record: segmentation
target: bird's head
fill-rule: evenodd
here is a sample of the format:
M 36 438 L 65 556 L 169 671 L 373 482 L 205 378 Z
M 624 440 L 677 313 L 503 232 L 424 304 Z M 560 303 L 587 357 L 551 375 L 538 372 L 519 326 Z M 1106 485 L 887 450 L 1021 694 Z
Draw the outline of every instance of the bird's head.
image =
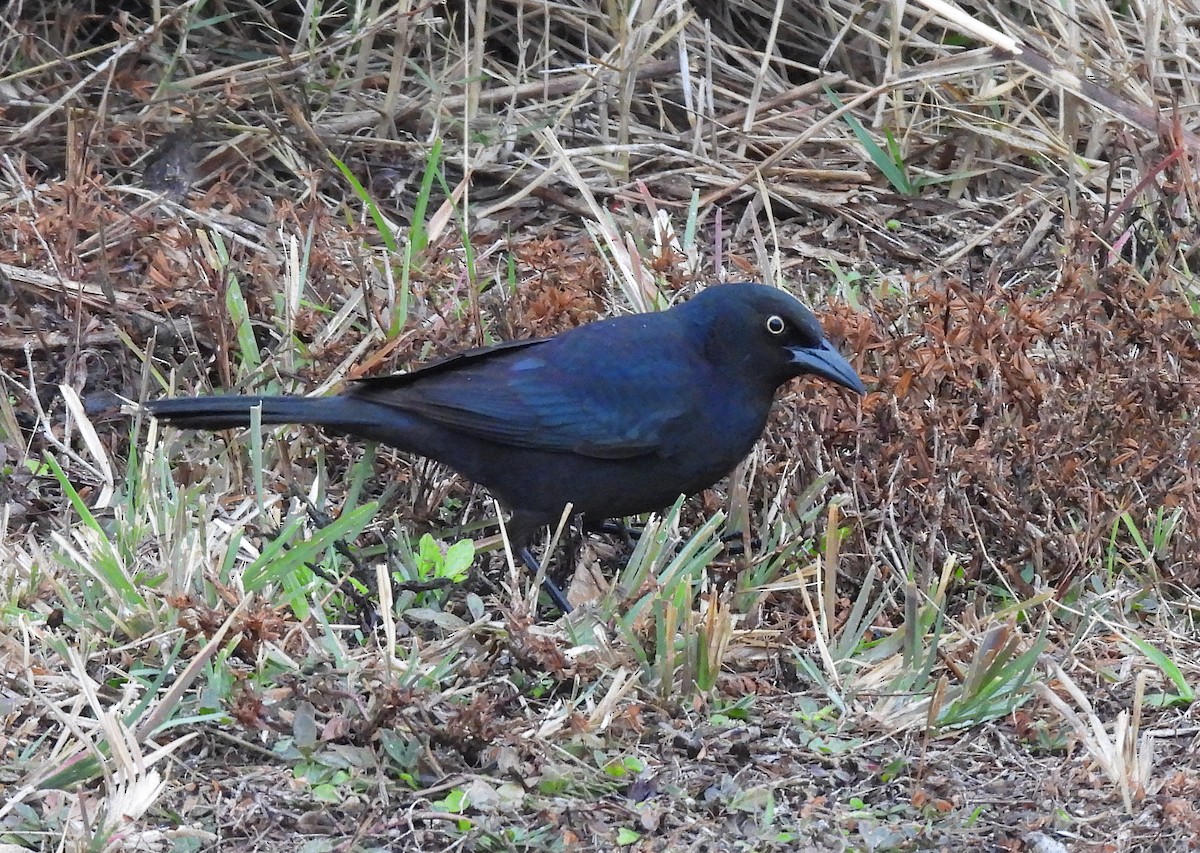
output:
M 771 390 L 789 379 L 806 374 L 814 374 L 863 395 L 867 390 L 850 363 L 829 343 L 814 315 L 794 297 L 780 289 L 760 284 L 743 283 L 712 286 L 692 298 L 685 306 L 707 329 L 707 347 L 714 356 L 729 364 L 738 365 L 749 375 L 771 383 Z

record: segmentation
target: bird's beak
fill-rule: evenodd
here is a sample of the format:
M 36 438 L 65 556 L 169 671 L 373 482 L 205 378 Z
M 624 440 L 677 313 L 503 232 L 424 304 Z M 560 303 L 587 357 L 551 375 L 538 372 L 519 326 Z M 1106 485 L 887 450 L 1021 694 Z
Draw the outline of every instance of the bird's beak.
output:
M 861 395 L 866 393 L 866 388 L 848 361 L 827 341 L 823 340 L 818 347 L 794 347 L 790 349 L 792 356 L 792 364 L 799 368 L 797 373 L 811 373 L 841 385 Z

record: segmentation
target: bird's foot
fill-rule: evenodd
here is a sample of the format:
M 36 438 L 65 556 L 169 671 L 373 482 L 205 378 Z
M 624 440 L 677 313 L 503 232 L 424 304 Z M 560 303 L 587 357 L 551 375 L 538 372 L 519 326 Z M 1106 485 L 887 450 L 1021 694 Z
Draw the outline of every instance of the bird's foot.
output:
M 630 545 L 638 540 L 644 531 L 642 527 L 629 525 L 622 519 L 607 519 L 594 523 L 588 522 L 585 517 L 583 525 L 583 532 L 607 535 L 614 535 L 620 537 L 625 545 Z
M 737 556 L 745 553 L 747 541 L 742 531 L 732 531 L 722 534 L 721 539 L 727 553 Z M 749 539 L 749 543 L 752 549 L 757 550 L 761 547 L 761 538 L 752 535 Z

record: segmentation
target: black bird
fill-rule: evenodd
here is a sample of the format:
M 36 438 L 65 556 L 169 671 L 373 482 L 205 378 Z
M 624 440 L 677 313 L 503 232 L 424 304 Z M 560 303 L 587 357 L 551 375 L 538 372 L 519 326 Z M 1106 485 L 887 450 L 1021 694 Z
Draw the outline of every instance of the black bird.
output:
M 778 386 L 805 373 L 815 374 L 861 394 L 866 390 L 850 364 L 831 346 L 811 312 L 787 292 L 764 284 L 717 285 L 666 311 L 605 319 L 547 338 L 513 341 L 458 354 L 409 373 L 357 380 L 342 394 L 320 398 L 233 396 L 172 398 L 146 404 L 153 416 L 185 428 L 213 430 L 248 426 L 252 407 L 260 406 L 263 424 L 306 423 L 386 444 L 439 461 L 487 489 L 512 513 L 506 528 L 525 565 L 537 568 L 528 546 L 539 528 L 558 522 L 567 504 L 593 521 L 645 513 L 707 488 L 730 472 L 749 452 L 762 433 Z M 546 586 L 564 613 L 570 609 L 561 591 Z

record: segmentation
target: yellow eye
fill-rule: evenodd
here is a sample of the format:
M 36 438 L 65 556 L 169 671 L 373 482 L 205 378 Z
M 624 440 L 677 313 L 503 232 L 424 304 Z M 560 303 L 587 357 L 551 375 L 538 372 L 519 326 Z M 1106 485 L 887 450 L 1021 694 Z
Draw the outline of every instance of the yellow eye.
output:
M 766 320 L 766 328 L 769 333 L 775 336 L 783 334 L 786 329 L 786 323 L 783 318 L 777 315 L 771 315 Z

